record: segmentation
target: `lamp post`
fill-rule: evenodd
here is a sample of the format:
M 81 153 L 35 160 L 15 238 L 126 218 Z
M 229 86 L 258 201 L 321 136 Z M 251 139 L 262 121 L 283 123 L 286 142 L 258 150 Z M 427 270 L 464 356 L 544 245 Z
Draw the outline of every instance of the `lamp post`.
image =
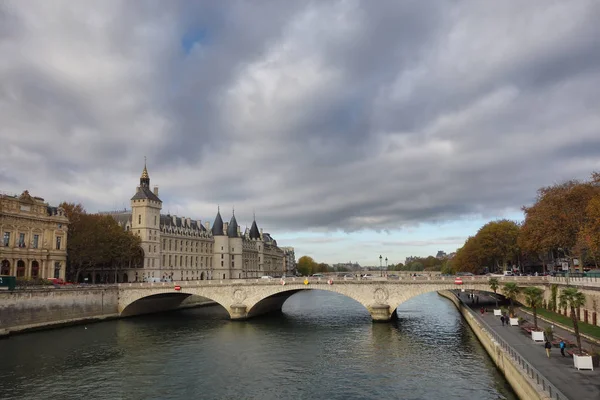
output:
M 386 274 L 385 274 L 387 277 L 388 263 L 388 259 L 386 256 L 385 260 L 386 270 Z
M 380 276 L 382 276 L 382 257 L 380 254 L 379 258 L 380 262 Z

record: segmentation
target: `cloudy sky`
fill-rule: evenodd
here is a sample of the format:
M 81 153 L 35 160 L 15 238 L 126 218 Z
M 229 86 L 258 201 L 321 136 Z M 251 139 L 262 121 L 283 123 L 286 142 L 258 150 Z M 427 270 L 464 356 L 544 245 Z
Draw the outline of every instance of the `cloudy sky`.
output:
M 151 184 L 159 186 L 164 212 L 212 221 L 219 205 L 226 220 L 234 206 L 240 225 L 250 224 L 255 209 L 258 223 L 282 244 L 296 247 L 297 256 L 308 254 L 324 262 L 356 261 L 368 265 L 377 264 L 380 253 L 391 262 L 404 261 L 405 256 L 435 254 L 437 250 L 454 251 L 485 222 L 498 218 L 521 219 L 520 206 L 531 203 L 538 187 L 570 178 L 584 178 L 600 167 L 600 8 L 599 1 L 327 1 L 117 1 L 1 0 L 0 5 L 0 191 L 19 194 L 24 188 L 54 204 L 61 201 L 82 202 L 89 212 L 128 207 L 147 155 Z

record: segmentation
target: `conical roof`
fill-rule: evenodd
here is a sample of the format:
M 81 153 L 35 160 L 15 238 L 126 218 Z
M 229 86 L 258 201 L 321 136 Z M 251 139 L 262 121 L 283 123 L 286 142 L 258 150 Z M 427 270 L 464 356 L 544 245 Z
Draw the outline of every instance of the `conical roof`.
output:
M 256 220 L 254 220 L 250 229 L 249 236 L 252 239 L 260 239 L 260 233 L 256 223 Z
M 219 210 L 214 221 L 212 228 L 212 235 L 215 236 L 222 236 L 224 235 L 223 230 L 223 222 Z
M 238 237 L 238 225 L 234 214 L 232 217 L 228 226 L 227 233 L 227 234 L 229 238 L 233 238 Z

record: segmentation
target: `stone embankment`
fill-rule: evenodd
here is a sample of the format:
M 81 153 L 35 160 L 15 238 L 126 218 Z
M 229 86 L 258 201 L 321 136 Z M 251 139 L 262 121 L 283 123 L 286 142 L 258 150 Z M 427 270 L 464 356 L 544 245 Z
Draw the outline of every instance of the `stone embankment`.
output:
M 503 374 L 506 378 L 519 398 L 523 400 L 532 400 L 536 399 L 544 400 L 552 398 L 547 391 L 528 375 L 528 373 L 511 355 L 485 326 L 477 320 L 469 309 L 462 304 L 455 294 L 449 291 L 439 291 L 438 294 L 448 299 L 454 303 L 465 320 L 469 325 L 497 367 Z M 546 381 L 541 377 L 545 387 Z M 538 375 L 537 380 L 541 378 Z
M 63 287 L 59 288 L 49 287 L 34 289 L 7 291 L 0 291 L 0 337 L 5 337 L 14 333 L 101 321 L 120 317 L 118 311 L 118 291 L 117 286 L 99 285 L 87 287 Z M 216 303 L 199 296 L 175 296 L 177 297 L 149 298 L 139 304 L 137 310 L 133 315 L 138 315 L 183 308 L 197 307 Z

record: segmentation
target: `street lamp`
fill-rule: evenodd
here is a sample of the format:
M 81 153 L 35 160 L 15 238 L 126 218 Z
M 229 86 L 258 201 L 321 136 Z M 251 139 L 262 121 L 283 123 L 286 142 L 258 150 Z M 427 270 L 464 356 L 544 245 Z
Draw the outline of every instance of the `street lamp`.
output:
M 386 266 L 386 275 L 387 277 L 388 263 L 388 259 L 386 256 L 385 260 Z
M 380 262 L 380 276 L 382 276 L 382 257 L 380 254 L 379 258 Z

